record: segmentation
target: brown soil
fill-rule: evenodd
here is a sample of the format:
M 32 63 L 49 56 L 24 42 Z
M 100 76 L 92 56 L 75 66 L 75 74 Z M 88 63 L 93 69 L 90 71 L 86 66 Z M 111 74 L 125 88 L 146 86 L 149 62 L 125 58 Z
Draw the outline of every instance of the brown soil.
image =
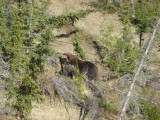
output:
M 81 29 L 85 29 L 84 30 L 92 35 L 97 36 L 95 35 L 101 36 L 103 35 L 108 25 L 112 25 L 111 24 L 115 26 L 113 27 L 117 29 L 114 29 L 114 31 L 113 35 L 115 35 L 120 36 L 122 29 L 123 26 L 122 25 L 117 14 L 107 14 L 107 12 L 102 13 L 100 12 L 95 12 L 97 13 L 92 13 L 87 16 L 86 17 L 79 20 L 75 25 L 77 27 Z
M 73 120 L 78 120 L 80 109 L 72 105 L 70 105 L 62 100 L 58 99 L 54 99 L 54 102 L 52 99 L 51 103 L 52 102 L 51 104 L 49 98 L 46 98 L 45 102 L 42 104 L 33 103 L 33 108 L 32 113 L 30 117 L 33 120 L 70 120 L 68 119 Z
M 76 12 L 80 10 L 91 9 L 92 7 L 90 6 L 90 2 L 95 2 L 98 0 L 51 0 L 51 3 L 48 10 L 48 14 L 53 15 L 57 15 L 55 16 L 68 13 L 72 12 Z

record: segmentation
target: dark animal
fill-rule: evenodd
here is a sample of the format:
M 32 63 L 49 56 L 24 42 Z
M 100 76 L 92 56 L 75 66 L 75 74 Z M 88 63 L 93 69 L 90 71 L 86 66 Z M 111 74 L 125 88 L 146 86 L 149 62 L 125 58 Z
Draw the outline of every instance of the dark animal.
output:
M 66 58 L 60 57 L 59 57 L 61 65 L 61 72 L 60 73 L 66 76 L 71 76 L 69 77 L 73 78 L 73 76 L 77 76 L 77 70 L 73 65 L 69 64 Z
M 98 80 L 98 67 L 94 64 L 92 62 L 80 60 L 77 56 L 69 54 L 64 54 L 67 58 L 68 63 L 74 66 L 79 69 L 79 70 L 82 75 L 86 74 L 89 80 Z

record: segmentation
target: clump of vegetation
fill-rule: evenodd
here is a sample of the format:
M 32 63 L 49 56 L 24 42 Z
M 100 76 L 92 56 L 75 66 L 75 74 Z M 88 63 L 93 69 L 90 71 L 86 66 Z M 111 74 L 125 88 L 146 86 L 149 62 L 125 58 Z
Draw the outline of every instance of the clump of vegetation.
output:
M 143 119 L 148 120 L 159 120 L 160 118 L 160 108 L 157 106 L 143 100 L 139 100 L 140 108 L 140 114 L 144 115 L 143 116 Z
M 107 31 L 103 40 L 106 46 L 106 53 L 104 55 L 108 54 L 107 55 L 107 60 L 104 62 L 108 63 L 109 68 L 114 71 L 117 76 L 121 76 L 125 74 L 129 73 L 133 74 L 134 70 L 136 67 L 136 60 L 138 52 L 139 52 L 137 47 L 136 44 L 132 43 L 131 41 L 130 30 L 129 26 L 125 26 L 123 33 L 123 34 L 122 38 L 118 38 L 117 36 L 113 36 L 111 35 L 113 31 L 113 25 L 109 25 L 111 26 L 108 26 L 108 31 Z M 113 42 L 114 41 L 116 42 Z
M 0 54 L 10 67 L 9 71 L 10 75 L 6 82 L 8 82 L 7 95 L 7 105 L 10 105 L 10 107 L 14 108 L 17 114 L 17 119 L 27 119 L 27 116 L 31 113 L 33 101 L 42 102 L 44 100 L 40 90 L 40 82 L 38 76 L 45 71 L 46 57 L 54 53 L 50 45 L 55 39 L 52 33 L 52 28 L 59 28 L 65 25 L 70 24 L 74 25 L 76 21 L 92 12 L 97 10 L 82 10 L 76 13 L 65 14 L 57 16 L 49 17 L 45 15 L 45 11 L 50 0 L 48 0 L 39 6 L 35 0 L 30 1 L 26 0 L 18 0 L 10 2 L 6 2 L 5 0 L 1 0 L 0 7 Z M 103 41 L 106 46 L 105 47 L 104 57 L 107 55 L 106 61 L 111 70 L 113 70 L 117 76 L 121 76 L 127 73 L 134 73 L 134 69 L 136 68 L 136 62 L 137 56 L 140 52 L 137 45 L 133 42 L 133 36 L 131 30 L 131 21 L 138 28 L 137 31 L 140 37 L 140 46 L 143 38 L 143 34 L 148 29 L 145 29 L 149 27 L 153 27 L 153 24 L 160 15 L 159 9 L 160 5 L 158 0 L 141 0 L 135 1 L 135 10 L 134 15 L 131 11 L 130 2 L 129 0 L 125 0 L 121 9 L 120 14 L 124 28 L 123 27 L 122 37 L 112 36 L 113 26 L 108 26 L 108 30 L 105 35 Z M 155 120 L 160 119 L 160 111 L 158 107 L 149 103 L 144 101 L 139 101 L 141 113 L 144 117 L 144 119 Z M 85 100 L 83 101 L 88 101 L 90 98 L 83 94 L 85 87 L 83 84 L 83 78 L 78 72 L 78 76 L 74 78 L 72 82 L 74 83 L 72 91 L 69 93 L 73 93 L 74 89 L 74 84 L 78 89 L 75 94 L 78 99 L 74 99 L 75 95 L 73 95 L 74 102 L 79 100 L 79 98 Z M 103 3 L 102 9 L 108 9 L 108 13 L 112 13 L 117 11 L 119 6 L 118 2 L 112 2 L 112 3 L 107 0 L 99 0 L 99 2 Z M 80 56 L 83 60 L 87 60 L 85 53 L 82 49 L 79 34 L 75 35 L 75 40 L 74 44 L 75 50 Z M 116 108 L 108 103 L 100 101 L 98 105 L 112 113 L 116 114 Z M 59 87 L 66 81 L 64 79 L 58 86 L 59 89 L 56 91 L 66 90 Z M 39 38 L 32 36 L 32 33 L 38 33 L 42 36 Z M 54 84 L 58 83 L 55 79 Z M 70 86 L 66 89 L 70 90 Z M 66 85 L 70 85 L 70 80 L 68 84 Z M 11 115 L 13 113 L 8 113 Z M 81 103 L 80 105 L 83 107 Z
M 81 18 L 89 14 L 90 13 L 96 11 L 94 10 L 86 9 L 88 10 L 80 10 L 79 12 L 75 13 L 70 13 L 66 15 L 64 14 L 65 15 L 60 15 L 56 17 L 55 16 L 47 19 L 46 22 L 48 24 L 50 24 L 54 27 L 59 28 L 67 24 L 72 24 L 73 26 L 74 22 L 75 22 Z
M 35 43 L 34 37 L 31 36 L 31 32 L 36 28 L 35 20 L 34 22 L 30 17 L 34 17 L 38 19 L 40 19 L 33 15 L 37 13 L 34 11 L 29 11 L 30 7 L 34 7 L 35 9 L 33 10 L 39 10 L 39 8 L 36 8 L 35 5 L 36 3 L 33 2 L 32 5 L 28 2 L 19 2 L 19 3 L 12 5 L 8 5 L 7 9 L 12 11 L 11 15 L 9 17 L 5 17 L 5 14 L 3 6 L 0 11 L 3 21 L 1 19 L 2 24 L 7 32 L 5 32 L 5 36 L 0 39 L 0 43 L 3 43 L 0 47 L 2 54 L 3 59 L 10 65 L 9 73 L 10 71 L 10 76 L 8 79 L 9 88 L 6 95 L 8 100 L 12 99 L 12 102 L 10 104 L 12 108 L 16 109 L 17 113 L 17 119 L 19 118 L 24 119 L 22 118 L 27 118 L 32 109 L 32 102 L 35 101 L 42 102 L 43 98 L 40 92 L 40 81 L 38 81 L 38 77 L 43 71 L 44 73 L 44 65 L 46 61 L 46 56 L 50 55 L 52 54 L 52 50 L 49 43 L 53 42 L 54 38 L 50 29 L 51 28 L 46 28 L 40 38 L 38 43 Z M 4 32 L 1 32 L 2 37 L 3 36 Z M 23 11 L 23 9 L 27 9 L 27 11 Z M 7 21 L 11 22 L 9 23 L 11 24 L 7 24 Z
M 81 46 L 80 39 L 79 35 L 77 33 L 75 36 L 75 40 L 73 46 L 74 44 L 75 50 L 78 54 L 79 52 L 80 57 L 84 60 L 87 60 L 88 59 L 85 54 L 85 53 L 82 48 Z
M 147 28 L 153 28 L 153 25 L 155 24 L 155 20 L 156 21 L 158 16 L 160 16 L 160 13 L 158 9 L 160 6 L 159 2 L 156 0 L 155 1 L 153 0 L 150 1 L 144 0 L 143 1 L 141 0 L 133 2 L 135 3 L 135 7 L 134 14 L 130 6 L 131 2 L 127 0 L 125 0 L 123 3 L 123 5 L 121 9 L 120 10 L 120 16 L 123 23 L 127 21 L 128 22 L 130 22 L 138 28 L 137 31 L 137 32 L 139 36 L 140 41 L 139 42 L 139 46 L 141 47 L 143 39 L 143 32 L 144 34 L 147 30 Z
M 50 45 L 51 42 L 54 42 L 54 37 L 52 34 L 52 28 L 58 28 L 64 25 L 69 24 L 74 24 L 75 21 L 84 16 L 95 11 L 93 10 L 82 10 L 77 13 L 70 13 L 66 15 L 61 15 L 57 17 L 48 17 L 45 15 L 45 11 L 49 2 L 48 0 L 45 2 L 40 6 L 38 4 L 35 0 L 31 1 L 15 1 L 8 3 L 2 0 L 2 3 L 0 3 L 0 44 L 0 53 L 3 58 L 10 66 L 10 73 L 9 84 L 10 88 L 6 96 L 8 100 L 12 99 L 12 103 L 10 104 L 12 108 L 16 109 L 17 113 L 17 117 L 25 120 L 30 113 L 32 109 L 32 102 L 35 101 L 41 102 L 44 100 L 41 94 L 40 89 L 40 82 L 38 76 L 45 71 L 45 64 L 47 56 L 48 56 L 54 53 Z M 79 76 L 74 82 L 80 89 L 83 92 L 82 80 Z M 38 38 L 32 35 L 32 33 L 39 33 L 42 32 L 41 36 L 42 37 Z M 85 60 L 84 52 L 82 52 L 82 48 L 77 49 L 84 58 Z M 76 45 L 80 46 L 80 43 L 78 42 Z
M 78 70 L 77 75 L 77 76 L 73 78 L 73 83 L 78 87 L 81 92 L 85 91 L 84 90 L 83 80 L 83 76 L 80 74 L 79 70 Z M 78 67 L 77 65 L 77 70 L 78 68 Z
M 132 43 L 133 46 L 133 41 L 130 41 L 132 39 L 129 39 L 130 37 L 130 35 L 132 35 L 127 33 L 132 33 L 127 30 L 131 25 L 131 23 L 137 26 L 137 31 L 140 37 L 139 47 L 140 46 L 141 48 L 143 34 L 141 34 L 147 31 L 147 28 L 151 28 L 153 27 L 153 23 L 155 24 L 156 19 L 158 18 L 158 14 L 156 13 L 160 12 L 156 9 L 160 4 L 156 1 L 149 1 L 145 0 L 143 1 L 141 0 L 135 1 L 135 11 L 131 11 L 130 4 L 131 4 L 130 1 L 126 0 L 126 1 L 122 7 L 121 16 L 123 25 L 125 26 L 123 32 L 123 38 L 124 42 L 128 41 L 129 40 L 129 42 Z M 157 109 L 158 107 L 142 100 L 141 99 L 138 105 L 139 105 L 140 113 L 144 116 L 143 119 L 159 119 L 159 110 Z M 128 56 L 132 61 L 134 54 L 130 56 Z M 132 50 L 132 47 L 129 45 L 128 44 L 129 48 L 127 48 Z M 137 109 L 137 104 L 136 107 L 134 106 L 132 106 L 132 109 L 134 109 L 134 107 Z M 125 106 L 127 102 L 125 102 L 125 104 L 123 108 L 123 109 L 127 106 Z M 154 116 L 152 111 L 156 112 L 155 113 Z M 129 99 L 129 97 L 128 95 L 126 99 Z M 132 116 L 134 114 L 133 110 L 132 112 Z M 130 89 L 132 86 L 134 84 L 131 84 Z M 130 90 L 128 93 L 132 91 L 131 88 Z M 141 53 L 140 50 L 138 54 Z M 135 82 L 133 78 L 133 83 Z M 138 72 L 136 74 L 140 72 L 138 70 Z M 136 57 L 134 58 L 137 58 L 137 54 Z M 140 68 L 142 66 L 139 66 L 139 67 Z M 135 74 L 134 79 L 136 76 Z M 157 5 L 154 4 L 156 3 Z M 143 58 L 142 60 L 144 60 Z M 139 64 L 141 65 L 143 64 Z M 137 47 L 138 49 L 138 46 Z M 142 83 L 142 80 L 141 81 Z
M 137 32 L 139 34 L 140 40 L 139 44 L 141 48 L 141 46 L 143 38 L 143 33 L 147 32 L 146 31 L 147 26 L 148 27 L 152 28 L 155 23 L 156 19 L 157 21 L 157 16 L 160 16 L 159 6 L 160 7 L 159 1 L 153 0 L 149 1 L 145 0 L 141 1 L 137 1 L 135 4 L 135 17 L 133 23 L 138 27 Z
M 108 15 L 109 14 L 112 14 L 118 11 L 119 10 L 118 6 L 119 8 L 119 3 L 116 1 L 100 0 L 99 1 L 99 3 L 103 4 L 102 5 L 100 9 L 101 10 L 107 10 Z
M 5 16 L 5 12 L 2 6 L 1 8 L 0 6 L 0 55 L 2 52 L 2 48 L 4 45 L 4 41 L 6 40 L 7 34 L 6 35 L 7 29 L 7 20 Z M 0 5 L 1 6 L 3 5 L 3 1 Z
M 110 104 L 105 101 L 103 101 L 99 100 L 99 105 L 102 109 L 103 108 L 108 111 L 114 114 L 117 114 L 117 108 L 114 106 Z

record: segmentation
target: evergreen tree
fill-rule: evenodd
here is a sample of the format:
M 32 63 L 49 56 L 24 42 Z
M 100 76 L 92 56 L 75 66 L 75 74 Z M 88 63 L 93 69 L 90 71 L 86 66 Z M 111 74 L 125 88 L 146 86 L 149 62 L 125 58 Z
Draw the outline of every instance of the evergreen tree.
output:
M 11 88 L 7 94 L 7 99 L 13 98 L 12 107 L 16 109 L 18 113 L 18 118 L 27 118 L 28 114 L 31 112 L 32 108 L 32 102 L 35 101 L 43 101 L 43 98 L 40 92 L 40 85 L 38 79 L 39 74 L 41 74 L 45 69 L 44 70 L 44 65 L 46 61 L 47 56 L 52 54 L 52 50 L 50 46 L 50 42 L 54 41 L 54 37 L 50 28 L 46 29 L 41 36 L 40 43 L 38 44 L 33 44 L 34 42 L 33 37 L 26 35 L 27 31 L 28 33 L 29 27 L 27 27 L 27 20 L 26 16 L 31 14 L 21 12 L 23 8 L 26 3 L 24 5 L 21 3 L 22 6 L 18 6 L 18 7 L 14 6 L 12 12 L 12 18 L 13 20 L 11 28 L 9 30 L 8 35 L 5 41 L 3 41 L 3 48 L 2 50 L 4 54 L 5 52 L 5 57 L 6 61 L 10 64 L 10 86 Z M 26 49 L 30 49 L 30 52 L 26 54 Z M 30 41 L 28 42 L 32 44 L 26 44 L 26 41 Z
M 30 113 L 32 109 L 32 104 L 30 104 L 34 101 L 42 102 L 43 100 L 43 98 L 40 92 L 40 81 L 38 81 L 38 77 L 40 73 L 44 72 L 44 65 L 46 61 L 46 56 L 51 55 L 52 51 L 51 46 L 50 48 L 50 44 L 54 39 L 54 38 L 50 29 L 47 29 L 44 33 L 44 34 L 40 35 L 43 37 L 40 39 L 40 43 L 36 46 L 34 51 L 31 54 L 30 58 L 26 72 L 26 73 L 22 81 L 22 83 L 19 88 L 17 92 L 16 101 L 16 102 L 14 106 L 18 111 L 21 118 L 26 118 L 29 113 Z
M 7 25 L 6 27 L 7 21 L 5 16 L 5 12 L 3 7 L 2 7 L 4 3 L 4 1 L 1 1 L 0 6 L 0 54 L 2 51 L 2 46 L 4 46 L 4 42 L 6 38 L 7 34 Z
M 11 97 L 15 98 L 12 104 L 15 108 L 17 100 L 17 97 L 19 93 L 19 87 L 25 74 L 26 64 L 27 59 L 25 55 L 25 48 L 23 44 L 24 30 L 22 29 L 23 27 L 22 21 L 21 20 L 18 14 L 19 14 L 18 9 L 14 6 L 12 11 L 12 15 L 13 23 L 10 29 L 9 29 L 7 38 L 3 42 L 4 46 L 3 47 L 3 53 L 5 53 L 5 59 L 10 65 L 10 76 L 9 80 L 10 84 L 10 89 L 7 95 L 9 100 Z M 19 109 L 16 110 L 19 111 Z
M 159 1 L 153 0 L 147 1 L 149 0 L 140 0 L 142 1 L 137 1 L 135 7 L 135 18 L 134 23 L 138 28 L 137 33 L 139 34 L 140 40 L 139 44 L 141 48 L 141 46 L 143 38 L 143 33 L 146 32 L 146 28 L 149 27 L 153 27 L 154 23 L 156 20 L 158 15 L 160 15 L 159 9 L 160 5 Z

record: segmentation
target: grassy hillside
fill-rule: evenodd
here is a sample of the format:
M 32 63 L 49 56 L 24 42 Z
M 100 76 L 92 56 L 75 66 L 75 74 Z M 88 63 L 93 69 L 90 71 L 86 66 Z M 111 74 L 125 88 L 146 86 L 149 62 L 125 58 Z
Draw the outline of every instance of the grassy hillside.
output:
M 133 4 L 128 0 L 121 2 L 117 0 L 113 1 L 107 0 L 45 0 L 41 1 L 29 0 L 12 0 L 10 1 L 0 0 L 0 88 L 0 118 L 9 119 L 53 120 L 64 120 L 69 119 L 73 120 L 78 119 L 82 120 L 87 119 L 103 119 L 114 120 L 120 117 L 120 113 L 124 106 L 123 105 L 127 97 L 127 94 L 140 64 L 141 67 L 135 82 L 125 110 L 126 115 L 121 119 L 140 120 L 156 120 L 160 119 L 160 94 L 160 73 L 160 54 L 159 50 L 160 40 L 160 30 L 157 22 L 160 17 L 160 4 L 158 0 L 135 0 Z M 99 77 L 97 81 L 88 81 L 86 74 L 81 74 L 77 71 L 77 76 L 71 78 L 62 74 L 62 68 L 59 59 L 65 53 L 69 53 L 77 56 L 84 61 L 90 61 L 98 67 Z M 143 64 L 140 63 L 153 35 L 153 40 Z M 152 33 L 157 30 L 155 37 Z

